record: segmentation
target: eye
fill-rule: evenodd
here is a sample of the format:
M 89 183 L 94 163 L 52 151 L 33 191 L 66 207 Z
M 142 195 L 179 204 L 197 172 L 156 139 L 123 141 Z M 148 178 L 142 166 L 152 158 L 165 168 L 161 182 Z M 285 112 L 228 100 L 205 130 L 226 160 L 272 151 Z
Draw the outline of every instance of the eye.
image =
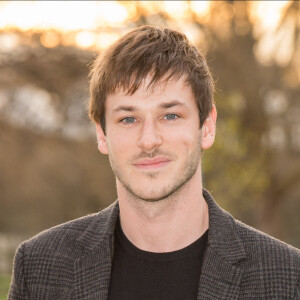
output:
M 135 122 L 135 118 L 133 117 L 127 117 L 121 120 L 121 122 L 125 124 L 131 124 Z
M 178 118 L 179 116 L 175 114 L 169 114 L 165 115 L 164 119 L 169 120 L 174 120 Z

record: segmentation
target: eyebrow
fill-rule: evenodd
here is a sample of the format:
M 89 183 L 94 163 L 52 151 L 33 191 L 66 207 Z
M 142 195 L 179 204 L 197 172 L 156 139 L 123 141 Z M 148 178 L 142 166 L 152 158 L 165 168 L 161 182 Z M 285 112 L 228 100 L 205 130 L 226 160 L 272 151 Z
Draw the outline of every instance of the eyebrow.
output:
M 166 102 L 159 104 L 159 106 L 157 107 L 165 109 L 174 107 L 175 106 L 185 106 L 185 103 L 183 103 L 177 100 L 174 100 L 170 102 Z M 122 105 L 117 107 L 112 111 L 115 112 L 123 111 L 130 112 L 136 111 L 138 110 L 137 107 L 133 106 L 126 106 Z
M 113 110 L 113 112 L 126 111 L 130 112 L 138 110 L 135 108 L 137 107 L 131 106 L 125 106 L 121 105 L 123 106 L 119 106 Z
M 162 103 L 158 106 L 161 108 L 170 108 L 176 106 L 185 106 L 185 103 L 183 103 L 177 100 L 172 100 L 174 101 Z

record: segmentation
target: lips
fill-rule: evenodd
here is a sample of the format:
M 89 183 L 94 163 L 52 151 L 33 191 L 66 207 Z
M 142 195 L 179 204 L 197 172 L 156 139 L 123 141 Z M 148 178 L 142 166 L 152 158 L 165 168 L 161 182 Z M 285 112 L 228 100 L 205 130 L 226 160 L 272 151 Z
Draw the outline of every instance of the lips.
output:
M 146 158 L 147 159 L 142 159 L 138 161 L 134 165 L 139 168 L 144 169 L 149 169 L 162 167 L 168 164 L 170 161 L 169 159 L 162 157 L 157 157 L 153 158 L 150 158 L 152 159 Z

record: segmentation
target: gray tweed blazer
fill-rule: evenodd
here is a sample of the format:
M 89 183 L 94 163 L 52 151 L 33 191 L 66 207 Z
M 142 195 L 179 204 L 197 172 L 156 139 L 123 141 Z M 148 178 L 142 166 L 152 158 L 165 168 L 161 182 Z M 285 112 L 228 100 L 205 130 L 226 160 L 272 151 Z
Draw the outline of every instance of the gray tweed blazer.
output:
M 13 276 L 9 293 L 8 300 L 44 300 L 48 299 L 55 300 L 63 299 L 78 300 L 107 299 L 108 294 L 113 255 L 114 235 L 115 224 L 119 213 L 118 201 L 100 212 L 55 227 L 43 232 L 20 245 L 15 255 Z M 248 226 L 236 220 L 228 213 L 219 207 L 207 191 L 203 189 L 203 194 L 208 204 L 209 210 L 209 230 L 208 243 L 204 258 L 197 299 L 300 299 L 299 281 L 300 277 L 300 251 L 286 244 Z

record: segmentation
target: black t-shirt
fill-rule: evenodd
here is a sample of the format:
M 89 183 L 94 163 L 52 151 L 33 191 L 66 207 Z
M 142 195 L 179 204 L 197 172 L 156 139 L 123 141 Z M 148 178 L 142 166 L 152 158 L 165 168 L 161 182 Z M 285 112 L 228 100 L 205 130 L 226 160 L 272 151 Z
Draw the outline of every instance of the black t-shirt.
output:
M 118 220 L 115 232 L 114 256 L 109 291 L 109 300 L 124 300 L 129 299 L 134 300 L 138 299 L 147 300 L 163 299 L 174 300 L 179 299 L 183 300 L 196 299 L 199 283 L 203 256 L 207 242 L 208 230 L 197 240 L 185 248 L 176 251 L 164 253 L 157 253 L 144 251 L 134 246 L 127 238 L 123 232 L 120 225 L 120 221 Z

